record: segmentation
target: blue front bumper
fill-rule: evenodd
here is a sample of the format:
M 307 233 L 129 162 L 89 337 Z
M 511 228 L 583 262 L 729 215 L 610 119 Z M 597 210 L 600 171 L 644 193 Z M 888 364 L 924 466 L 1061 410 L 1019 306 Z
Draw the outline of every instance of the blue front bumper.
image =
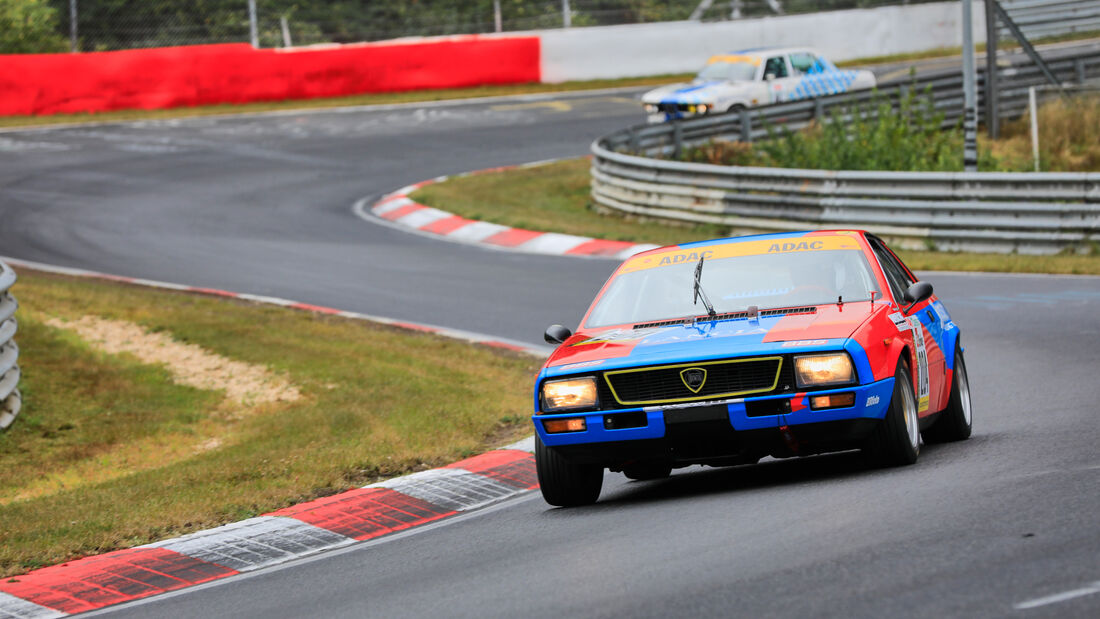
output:
M 792 395 L 770 396 L 732 400 L 727 403 L 729 423 L 734 431 L 744 431 L 774 429 L 783 426 L 795 426 L 826 422 L 884 418 L 893 392 L 894 381 L 893 377 L 864 385 Z M 645 407 L 593 412 L 537 415 L 532 417 L 536 431 L 543 443 L 548 446 L 580 445 L 665 438 L 666 432 L 666 410 L 659 407 Z M 851 407 L 819 410 L 809 408 L 809 396 L 855 392 L 855 405 Z M 775 415 L 749 416 L 746 405 L 750 403 L 785 399 L 791 401 L 790 412 Z M 543 425 L 543 420 L 560 419 L 573 419 L 583 417 L 586 422 L 586 431 L 548 434 Z M 645 426 L 617 429 L 608 429 L 605 416 L 632 412 L 645 414 Z

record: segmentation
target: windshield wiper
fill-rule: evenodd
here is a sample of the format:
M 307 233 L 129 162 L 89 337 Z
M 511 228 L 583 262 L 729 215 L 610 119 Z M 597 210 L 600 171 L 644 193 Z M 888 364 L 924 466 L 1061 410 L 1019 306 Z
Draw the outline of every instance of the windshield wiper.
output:
M 704 259 L 705 258 L 701 256 L 695 269 L 694 276 L 693 299 L 693 305 L 697 304 L 701 298 L 710 318 L 714 319 L 717 315 L 713 307 L 701 285 L 701 275 Z

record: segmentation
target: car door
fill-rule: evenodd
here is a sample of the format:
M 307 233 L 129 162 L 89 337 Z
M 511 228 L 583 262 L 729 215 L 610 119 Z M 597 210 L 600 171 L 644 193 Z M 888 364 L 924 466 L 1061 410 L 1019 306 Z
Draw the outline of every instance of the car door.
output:
M 767 58 L 764 65 L 763 74 L 764 83 L 768 90 L 768 101 L 773 103 L 788 100 L 788 96 L 798 79 L 792 79 L 787 54 L 777 54 Z
M 946 404 L 946 364 L 942 344 L 944 340 L 944 317 L 939 316 L 935 309 L 934 296 L 913 306 L 907 316 L 913 336 L 916 361 L 918 412 L 924 414 L 941 410 Z M 917 279 L 882 241 L 869 235 L 868 240 L 890 284 L 892 292 L 902 309 L 906 306 L 903 300 L 905 292 Z

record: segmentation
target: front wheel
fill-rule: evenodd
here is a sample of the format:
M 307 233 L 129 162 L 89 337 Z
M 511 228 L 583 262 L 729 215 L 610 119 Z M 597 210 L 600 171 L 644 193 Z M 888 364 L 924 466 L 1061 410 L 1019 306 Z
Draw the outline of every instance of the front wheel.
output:
M 601 491 L 603 478 L 603 468 L 597 465 L 581 464 L 572 461 L 555 450 L 543 444 L 540 438 L 536 435 L 535 455 L 537 475 L 541 491 L 545 501 L 552 505 L 566 507 L 588 505 L 596 502 Z
M 970 438 L 972 431 L 972 413 L 968 378 L 962 350 L 956 349 L 952 384 L 948 405 L 933 425 L 923 432 L 924 440 L 929 443 L 958 441 Z
M 920 438 L 918 414 L 912 379 L 907 364 L 903 361 L 897 366 L 893 393 L 890 405 L 885 417 L 869 438 L 866 450 L 876 464 L 886 466 L 897 466 L 913 464 L 917 459 L 920 447 Z

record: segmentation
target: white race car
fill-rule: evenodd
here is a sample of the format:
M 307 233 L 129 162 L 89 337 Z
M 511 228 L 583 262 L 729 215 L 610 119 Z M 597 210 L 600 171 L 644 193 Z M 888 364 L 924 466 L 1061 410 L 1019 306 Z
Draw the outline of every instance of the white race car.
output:
M 872 72 L 864 70 L 841 70 L 814 51 L 802 48 L 760 48 L 713 56 L 692 82 L 668 85 L 647 92 L 642 99 L 648 122 L 654 123 L 712 113 L 728 112 L 771 103 L 809 98 L 874 87 L 877 83 Z

